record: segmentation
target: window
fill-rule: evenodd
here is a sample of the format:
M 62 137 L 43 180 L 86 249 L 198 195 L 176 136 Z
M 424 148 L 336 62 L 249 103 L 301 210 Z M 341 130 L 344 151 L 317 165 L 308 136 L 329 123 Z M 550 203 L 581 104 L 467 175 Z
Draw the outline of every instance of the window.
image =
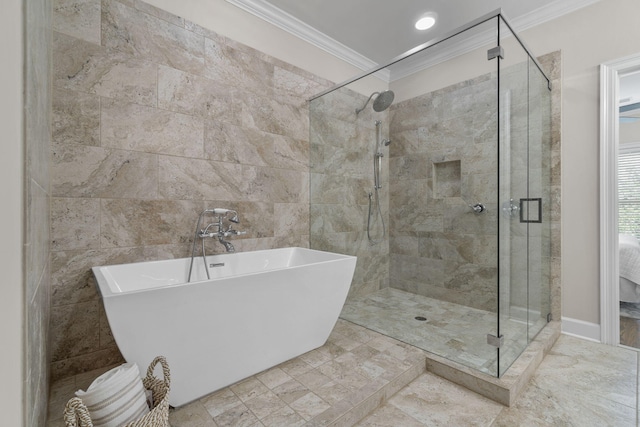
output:
M 640 143 L 634 143 L 630 144 L 621 144 L 618 159 L 618 189 L 619 211 L 619 233 L 626 234 L 631 234 L 640 239 Z

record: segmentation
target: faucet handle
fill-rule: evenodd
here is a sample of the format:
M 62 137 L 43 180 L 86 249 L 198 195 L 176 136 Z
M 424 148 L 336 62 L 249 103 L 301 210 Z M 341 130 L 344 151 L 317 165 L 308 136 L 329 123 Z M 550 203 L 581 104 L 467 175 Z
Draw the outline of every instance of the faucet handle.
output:
M 212 232 L 207 232 L 204 230 L 200 230 L 198 234 L 198 235 L 200 238 L 213 237 L 217 234 Z

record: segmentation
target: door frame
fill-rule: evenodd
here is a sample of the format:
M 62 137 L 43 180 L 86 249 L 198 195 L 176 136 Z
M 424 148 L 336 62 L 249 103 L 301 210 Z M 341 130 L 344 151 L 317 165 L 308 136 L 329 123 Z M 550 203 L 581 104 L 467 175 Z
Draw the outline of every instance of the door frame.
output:
M 602 343 L 617 346 L 620 341 L 619 302 L 619 266 L 618 243 L 618 180 L 619 120 L 619 80 L 621 76 L 640 69 L 640 53 L 604 63 L 600 65 L 600 309 L 601 339 Z

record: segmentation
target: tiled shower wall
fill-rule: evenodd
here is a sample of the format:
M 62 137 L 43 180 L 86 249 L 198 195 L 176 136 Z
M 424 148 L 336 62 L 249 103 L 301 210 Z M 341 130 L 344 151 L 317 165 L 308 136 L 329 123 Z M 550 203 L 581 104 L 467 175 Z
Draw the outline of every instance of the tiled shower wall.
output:
M 25 294 L 26 392 L 24 405 L 26 426 L 44 425 L 47 407 L 49 366 L 49 302 L 51 290 L 49 269 L 50 241 L 50 191 L 49 160 L 51 137 L 49 117 L 51 113 L 51 83 L 50 78 L 51 56 L 51 4 L 45 0 L 25 1 L 26 30 L 25 35 L 25 120 L 25 207 L 26 219 L 25 242 L 25 260 L 26 290 Z
M 497 138 L 497 110 L 496 97 L 497 83 L 495 76 L 486 75 L 409 99 L 392 107 L 391 134 L 394 141 L 390 151 L 391 195 L 390 203 L 396 213 L 390 218 L 391 287 L 437 299 L 485 310 L 495 310 L 497 294 L 496 284 L 497 270 L 497 224 L 495 203 L 497 183 L 495 162 Z M 489 209 L 484 213 L 476 215 L 468 205 L 482 202 Z
M 395 213 L 390 217 L 390 286 L 413 293 L 485 310 L 495 311 L 497 298 L 497 214 L 502 210 L 495 202 L 497 196 L 496 159 L 497 123 L 496 76 L 485 75 L 446 88 L 410 99 L 392 106 L 390 135 L 394 142 L 390 147 L 391 191 L 390 205 Z M 556 52 L 541 57 L 540 61 L 552 80 L 551 111 L 551 124 L 542 140 L 551 142 L 549 153 L 542 159 L 539 154 L 530 160 L 539 164 L 531 170 L 539 172 L 542 161 L 551 173 L 539 177 L 552 186 L 544 195 L 543 215 L 551 220 L 545 230 L 530 229 L 531 239 L 527 239 L 517 221 L 511 223 L 511 251 L 517 255 L 505 257 L 512 263 L 510 294 L 507 306 L 527 307 L 527 286 L 521 282 L 526 276 L 517 260 L 526 260 L 526 241 L 536 241 L 531 250 L 529 266 L 539 273 L 530 277 L 531 283 L 551 283 L 551 307 L 548 306 L 549 294 L 547 290 L 528 295 L 535 307 L 539 307 L 541 300 L 545 309 L 550 309 L 555 319 L 560 317 L 560 55 Z M 514 91 L 510 115 L 513 150 L 524 150 L 513 141 L 537 143 L 542 136 L 541 124 L 527 123 L 526 64 L 504 69 L 502 87 Z M 527 153 L 515 152 L 512 157 L 521 159 L 523 163 L 515 165 L 511 178 L 514 194 L 526 194 L 526 189 L 521 188 L 528 177 L 518 173 L 526 170 Z M 482 202 L 489 210 L 479 215 L 472 212 L 469 205 Z
M 347 88 L 341 88 L 310 102 L 311 150 L 310 154 L 311 188 L 311 203 L 310 212 L 311 232 L 310 243 L 312 248 L 358 256 L 358 260 L 351 286 L 349 296 L 362 296 L 388 286 L 389 270 L 389 226 L 388 147 L 382 149 L 384 154 L 381 177 L 383 188 L 379 190 L 380 205 L 386 228 L 383 238 L 383 229 L 373 203 L 372 208 L 370 237 L 378 243 L 372 244 L 367 235 L 367 218 L 369 214 L 369 193 L 374 191 L 373 161 L 376 150 L 376 134 L 375 121 L 381 121 L 381 134 L 383 139 L 389 136 L 389 111 L 377 113 L 372 110 L 370 102 L 366 109 L 356 115 L 355 110 L 365 104 L 368 98 Z
M 54 8 L 52 197 L 51 275 L 52 289 L 52 379 L 56 379 L 122 360 L 110 331 L 90 270 L 92 266 L 189 256 L 197 215 L 205 208 L 219 207 L 237 209 L 241 221 L 235 228 L 248 232 L 231 240 L 238 251 L 309 245 L 309 155 L 307 98 L 329 86 L 329 82 L 137 0 L 56 0 Z M 223 252 L 223 247 L 213 240 L 206 249 L 211 253 Z

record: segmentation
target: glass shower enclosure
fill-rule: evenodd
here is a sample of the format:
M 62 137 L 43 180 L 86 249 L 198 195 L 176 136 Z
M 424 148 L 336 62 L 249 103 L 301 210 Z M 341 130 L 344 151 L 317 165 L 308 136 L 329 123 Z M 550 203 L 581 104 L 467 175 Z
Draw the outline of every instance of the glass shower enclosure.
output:
M 310 248 L 358 256 L 358 263 L 342 318 L 493 376 L 501 376 L 550 319 L 550 130 L 551 124 L 550 83 L 541 67 L 509 25 L 500 10 L 480 18 L 438 40 L 427 42 L 385 64 L 324 92 L 310 100 Z

